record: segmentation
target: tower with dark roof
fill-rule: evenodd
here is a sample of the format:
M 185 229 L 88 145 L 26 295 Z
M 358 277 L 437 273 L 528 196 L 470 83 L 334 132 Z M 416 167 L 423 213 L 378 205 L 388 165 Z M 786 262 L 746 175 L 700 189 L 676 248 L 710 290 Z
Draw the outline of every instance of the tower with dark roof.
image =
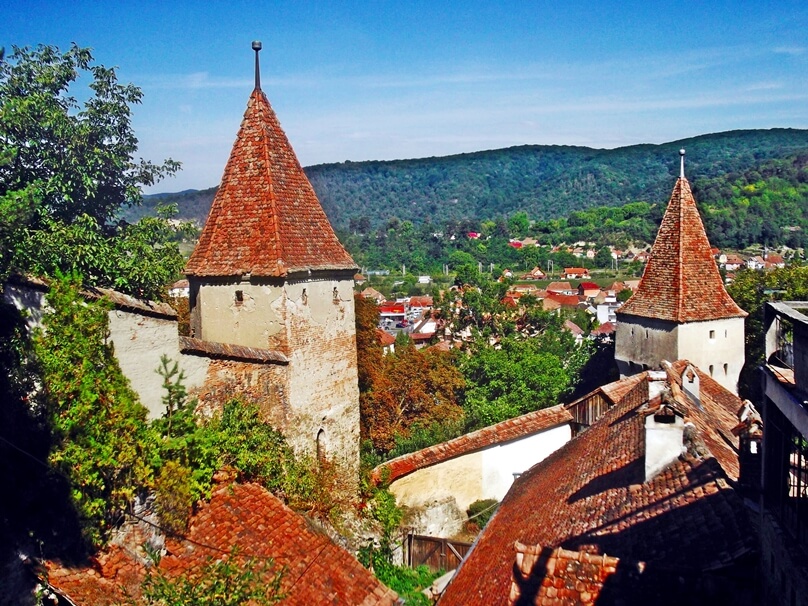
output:
M 732 392 L 737 392 L 737 382 L 744 360 L 744 319 L 747 314 L 729 297 L 717 268 L 689 183 L 684 175 L 684 150 L 681 150 L 681 169 L 637 291 L 617 312 L 616 359 L 621 376 L 629 376 L 650 368 L 659 368 L 662 360 L 688 359 Z
M 234 365 L 220 371 L 229 373 L 228 386 L 237 385 L 259 402 L 269 418 L 297 449 L 358 461 L 359 425 L 353 285 L 357 266 L 337 238 L 260 84 L 258 53 L 261 44 L 256 42 L 256 82 L 199 242 L 186 267 L 190 290 L 190 320 L 192 341 L 197 350 L 275 365 L 261 374 L 254 369 L 234 369 Z M 257 387 L 258 375 L 273 378 Z

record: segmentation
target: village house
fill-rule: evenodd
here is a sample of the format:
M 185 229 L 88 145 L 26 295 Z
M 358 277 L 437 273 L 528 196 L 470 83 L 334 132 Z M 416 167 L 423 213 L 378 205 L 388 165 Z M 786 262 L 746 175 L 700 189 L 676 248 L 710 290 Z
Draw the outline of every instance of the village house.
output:
M 727 254 L 723 263 L 723 268 L 727 271 L 736 271 L 747 264 L 744 258 L 737 254 Z
M 382 293 L 372 287 L 368 287 L 361 291 L 361 296 L 367 299 L 372 299 L 378 305 L 380 305 L 386 301 L 386 297 Z
M 588 269 L 580 267 L 565 267 L 563 273 L 564 279 L 569 280 L 575 280 L 586 279 L 591 278 L 589 274 Z
M 582 297 L 589 299 L 596 297 L 601 291 L 600 287 L 593 282 L 587 281 L 583 281 L 579 283 L 578 290 L 577 294 Z
M 527 273 L 522 275 L 521 280 L 543 280 L 547 277 L 545 273 L 538 267 L 534 267 L 531 271 Z
M 715 603 L 754 604 L 758 565 L 757 548 L 750 511 L 736 487 L 739 476 L 739 438 L 731 432 L 738 424 L 743 402 L 689 362 L 681 361 L 619 381 L 607 399 L 597 392 L 568 407 L 576 432 L 572 439 L 516 479 L 498 509 L 455 574 L 438 603 L 442 606 L 577 604 L 702 604 Z
M 552 282 L 547 286 L 545 290 L 549 293 L 553 293 L 567 295 L 577 294 L 577 289 L 573 288 L 569 281 L 563 281 L 561 282 Z

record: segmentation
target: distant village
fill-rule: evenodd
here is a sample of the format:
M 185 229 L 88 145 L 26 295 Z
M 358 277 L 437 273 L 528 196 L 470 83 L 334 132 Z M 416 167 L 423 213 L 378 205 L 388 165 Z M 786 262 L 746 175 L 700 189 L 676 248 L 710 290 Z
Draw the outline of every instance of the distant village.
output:
M 652 250 L 611 250 L 615 262 L 642 262 L 643 277 L 599 286 L 584 267 L 539 268 L 523 273 L 505 269 L 499 278 L 510 285 L 501 303 L 515 308 L 529 295 L 547 312 L 583 311 L 596 321 L 590 333 L 568 320 L 564 327 L 580 340 L 597 337 L 613 343 L 619 377 L 576 399 L 497 423 L 376 465 L 367 481 L 386 488 L 411 515 L 391 551 L 391 563 L 444 572 L 424 593 L 424 600 L 441 605 L 702 604 L 808 604 L 808 307 L 808 302 L 766 303 L 762 399 L 754 402 L 738 397 L 738 378 L 745 363 L 746 313 L 729 295 L 724 285 L 741 266 L 762 271 L 785 266 L 784 258 L 772 253 L 746 258 L 711 248 L 686 176 L 684 150 L 665 214 Z M 202 411 L 215 410 L 235 394 L 254 402 L 295 449 L 322 463 L 339 460 L 342 489 L 359 493 L 360 429 L 354 297 L 356 290 L 379 305 L 378 346 L 392 355 L 398 333 L 405 333 L 417 347 L 450 348 L 463 337 L 435 316 L 433 296 L 388 299 L 369 284 L 333 231 L 260 84 L 259 73 L 210 214 L 174 295 L 188 297 L 190 334 L 177 336 L 177 314 L 170 307 L 111 294 L 110 336 L 122 369 L 154 418 L 161 414 L 162 380 L 154 371 L 162 354 L 179 362 Z M 401 597 L 357 560 L 355 545 L 332 527 L 316 526 L 257 483 L 240 483 L 231 469 L 221 469 L 209 500 L 196 507 L 185 534 L 164 535 L 144 502 L 118 530 L 110 544 L 88 562 L 43 561 L 51 603 L 78 605 L 119 603 L 125 589 L 136 592 L 150 565 L 177 576 L 237 548 L 282 567 L 282 604 L 401 605 Z M 42 286 L 30 281 L 7 288 L 6 297 L 36 319 L 46 305 Z M 469 506 L 488 499 L 490 519 L 473 542 L 455 539 L 470 523 Z M 569 250 L 580 259 L 595 255 L 593 246 L 581 242 Z M 537 245 L 527 239 L 510 242 L 516 248 Z

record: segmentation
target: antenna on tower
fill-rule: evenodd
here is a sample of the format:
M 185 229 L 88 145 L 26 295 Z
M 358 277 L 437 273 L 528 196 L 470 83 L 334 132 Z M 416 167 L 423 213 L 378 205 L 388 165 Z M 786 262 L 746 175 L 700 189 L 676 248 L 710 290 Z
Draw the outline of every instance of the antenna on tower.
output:
M 255 52 L 255 90 L 261 90 L 260 79 L 259 51 L 262 49 L 262 43 L 259 41 L 252 41 L 252 48 Z
M 685 151 L 684 147 L 679 150 L 680 158 L 680 178 L 683 179 L 685 178 L 684 165 Z

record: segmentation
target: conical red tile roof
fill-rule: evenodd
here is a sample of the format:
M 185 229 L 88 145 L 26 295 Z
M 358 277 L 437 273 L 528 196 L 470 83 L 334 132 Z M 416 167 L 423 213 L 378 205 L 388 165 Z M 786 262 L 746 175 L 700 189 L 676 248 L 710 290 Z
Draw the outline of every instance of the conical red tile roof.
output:
M 311 270 L 356 270 L 356 264 L 339 242 L 281 126 L 264 93 L 257 87 L 250 97 L 246 111 L 200 240 L 186 267 L 186 274 L 190 276 L 235 276 L 282 277 L 291 272 Z
M 737 317 L 748 315 L 731 299 L 725 288 L 717 267 L 687 179 L 681 176 L 677 181 L 654 243 L 650 258 L 637 291 L 618 311 L 619 316 L 628 314 L 671 321 L 679 323 Z

